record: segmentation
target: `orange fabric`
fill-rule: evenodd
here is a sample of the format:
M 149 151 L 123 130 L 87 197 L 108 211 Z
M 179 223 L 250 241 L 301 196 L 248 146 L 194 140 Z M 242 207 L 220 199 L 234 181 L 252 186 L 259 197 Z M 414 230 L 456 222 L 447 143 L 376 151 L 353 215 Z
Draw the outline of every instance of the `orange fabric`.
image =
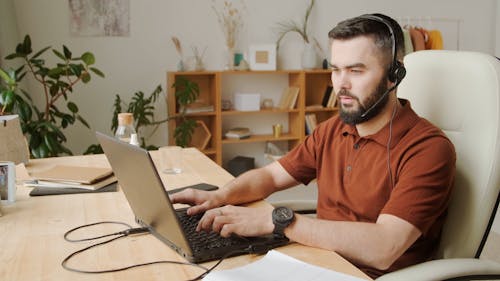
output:
M 418 29 L 413 27 L 409 29 L 414 51 L 425 50 L 425 41 L 424 34 Z
M 455 172 L 455 153 L 453 145 L 439 129 L 420 117 L 412 110 L 409 101 L 401 100 L 404 105 L 394 118 L 390 150 L 390 166 L 392 182 L 389 178 L 387 159 L 387 144 L 389 137 L 389 124 L 375 134 L 364 137 L 359 136 L 354 126 L 345 125 L 337 115 L 320 124 L 305 141 L 278 161 L 297 181 L 306 184 L 317 177 L 318 191 L 317 217 L 321 219 L 342 221 L 375 222 L 380 214 L 392 214 L 410 223 L 421 231 L 422 235 L 386 272 L 395 270 L 430 259 L 433 255 L 438 243 L 446 212 Z M 356 265 L 373 278 L 385 272 L 361 265 Z
M 425 48 L 429 50 L 431 49 L 434 50 L 438 50 L 443 49 L 443 40 L 440 31 L 436 30 L 431 30 L 427 32 L 429 36 L 428 40 L 425 45 Z

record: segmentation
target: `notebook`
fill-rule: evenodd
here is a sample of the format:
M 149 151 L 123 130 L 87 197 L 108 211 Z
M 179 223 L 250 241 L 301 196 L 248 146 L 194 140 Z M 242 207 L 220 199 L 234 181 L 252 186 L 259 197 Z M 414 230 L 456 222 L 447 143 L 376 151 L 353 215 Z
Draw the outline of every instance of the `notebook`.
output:
M 289 239 L 276 237 L 272 235 L 260 237 L 236 237 L 224 238 L 213 232 L 196 232 L 195 227 L 202 215 L 188 216 L 185 209 L 174 209 L 164 186 L 148 151 L 136 146 L 118 140 L 96 131 L 96 135 L 126 197 L 138 223 L 148 228 L 153 235 L 173 249 L 189 261 L 197 263 L 219 259 L 225 256 L 231 256 L 254 252 L 264 252 L 270 249 L 287 244 Z

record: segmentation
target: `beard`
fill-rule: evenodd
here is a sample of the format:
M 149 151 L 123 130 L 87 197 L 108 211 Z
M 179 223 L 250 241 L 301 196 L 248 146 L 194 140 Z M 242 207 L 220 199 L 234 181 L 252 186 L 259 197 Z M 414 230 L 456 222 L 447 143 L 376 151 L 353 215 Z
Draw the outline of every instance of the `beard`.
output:
M 389 96 L 387 95 L 365 115 L 361 116 L 378 101 L 384 94 L 387 91 L 388 87 L 386 82 L 388 78 L 384 77 L 379 81 L 379 83 L 376 88 L 366 99 L 362 104 L 359 99 L 347 90 L 342 88 L 337 95 L 337 100 L 341 96 L 347 96 L 357 101 L 358 105 L 359 105 L 357 110 L 349 110 L 346 108 L 338 101 L 340 105 L 340 117 L 343 122 L 349 125 L 354 125 L 362 123 L 367 121 L 379 114 L 388 102 Z

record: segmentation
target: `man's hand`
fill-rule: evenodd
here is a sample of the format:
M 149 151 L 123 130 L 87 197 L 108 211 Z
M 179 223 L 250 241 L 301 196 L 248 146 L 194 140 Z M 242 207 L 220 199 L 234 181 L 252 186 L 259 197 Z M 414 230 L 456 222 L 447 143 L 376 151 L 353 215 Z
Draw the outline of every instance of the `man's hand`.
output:
M 222 196 L 220 193 L 220 190 L 214 191 L 206 191 L 189 188 L 180 192 L 170 195 L 170 199 L 173 204 L 178 203 L 187 204 L 192 206 L 187 210 L 187 215 L 194 215 L 200 213 L 206 212 L 206 211 L 223 205 L 224 204 Z
M 274 226 L 272 222 L 272 213 L 273 207 L 269 205 L 270 206 L 256 208 L 227 205 L 223 207 L 213 209 L 206 211 L 199 223 L 197 229 L 199 231 L 212 231 L 219 232 L 222 237 L 229 237 L 232 233 L 241 236 L 259 236 L 272 233 Z

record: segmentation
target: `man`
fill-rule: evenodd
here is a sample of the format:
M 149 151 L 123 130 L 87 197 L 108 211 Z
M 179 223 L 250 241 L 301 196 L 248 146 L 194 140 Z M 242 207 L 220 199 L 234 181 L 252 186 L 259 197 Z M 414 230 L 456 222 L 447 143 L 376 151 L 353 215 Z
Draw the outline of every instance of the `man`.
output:
M 401 61 L 404 51 L 402 30 L 395 20 L 383 15 L 363 15 L 342 22 L 329 32 L 331 43 L 332 82 L 339 102 L 340 114 L 320 124 L 306 140 L 278 161 L 261 168 L 246 172 L 215 192 L 188 190 L 171 196 L 173 201 L 191 204 L 188 214 L 205 213 L 197 229 L 218 231 L 223 237 L 232 234 L 252 236 L 281 232 L 292 241 L 335 251 L 355 264 L 372 277 L 430 259 L 437 246 L 454 180 L 455 166 L 455 153 L 453 145 L 439 129 L 415 114 L 408 101 L 396 98 L 396 88 L 405 73 Z M 277 207 L 249 208 L 234 206 L 264 198 L 274 192 L 302 183 L 306 184 L 317 177 L 318 191 L 317 219 L 296 214 L 283 224 L 277 218 Z

